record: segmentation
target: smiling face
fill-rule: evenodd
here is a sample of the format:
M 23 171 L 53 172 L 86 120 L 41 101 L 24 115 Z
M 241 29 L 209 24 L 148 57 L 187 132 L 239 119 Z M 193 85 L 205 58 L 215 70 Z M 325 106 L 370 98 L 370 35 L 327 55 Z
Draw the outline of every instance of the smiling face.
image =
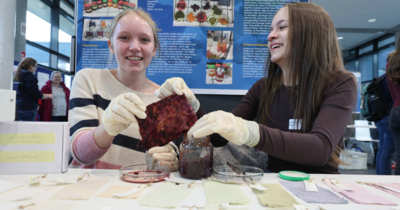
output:
M 137 74 L 145 71 L 151 61 L 152 57 L 154 57 L 156 53 L 156 49 L 153 31 L 149 23 L 134 13 L 130 13 L 122 17 L 118 22 L 114 30 L 112 39 L 109 43 L 109 48 L 111 53 L 115 54 L 118 64 L 118 71 L 122 71 L 124 73 L 133 74 Z
M 288 30 L 289 21 L 288 10 L 285 6 L 283 8 L 279 10 L 273 19 L 271 26 L 270 33 L 268 37 L 268 43 L 269 41 L 268 47 L 270 51 L 271 57 L 271 61 L 277 64 L 282 67 L 285 63 L 285 55 L 288 43 Z
M 54 74 L 51 78 L 52 81 L 54 85 L 59 85 L 61 82 L 61 77 L 62 79 L 61 73 L 54 73 Z

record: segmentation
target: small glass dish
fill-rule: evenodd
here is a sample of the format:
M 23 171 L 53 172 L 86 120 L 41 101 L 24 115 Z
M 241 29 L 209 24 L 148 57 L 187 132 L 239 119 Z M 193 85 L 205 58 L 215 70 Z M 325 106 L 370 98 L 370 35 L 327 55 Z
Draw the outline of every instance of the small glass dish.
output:
M 159 165 L 158 164 L 157 169 L 153 170 L 149 170 L 146 165 L 147 164 L 136 164 L 132 165 L 127 165 L 120 168 L 119 171 L 120 176 L 121 180 L 128 182 L 139 183 L 143 183 L 158 182 L 162 181 L 166 178 L 169 177 L 170 172 L 168 167 Z
M 220 182 L 229 183 L 240 183 L 238 184 L 245 183 L 258 183 L 263 177 L 264 173 L 262 169 L 256 167 L 237 165 L 234 166 L 240 169 L 244 172 L 246 173 L 246 175 L 240 174 L 235 173 L 229 166 L 225 165 L 223 166 L 219 166 L 214 168 L 213 173 L 213 179 Z
M 209 15 L 211 16 L 208 16 L 207 22 L 208 22 L 210 26 L 214 26 L 219 22 L 217 16 L 213 15 Z
M 177 11 L 174 15 L 174 17 L 175 21 L 179 21 L 179 22 L 184 20 L 186 18 L 186 14 L 182 11 Z

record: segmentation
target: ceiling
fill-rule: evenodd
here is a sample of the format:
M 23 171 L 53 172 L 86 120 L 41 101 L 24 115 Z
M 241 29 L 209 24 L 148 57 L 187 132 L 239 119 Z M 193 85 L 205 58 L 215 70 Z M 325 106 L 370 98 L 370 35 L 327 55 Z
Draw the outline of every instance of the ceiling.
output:
M 400 0 L 311 0 L 311 2 L 323 7 L 328 13 L 330 15 L 338 33 L 338 37 L 343 37 L 343 39 L 339 40 L 342 50 L 351 49 L 371 40 L 389 33 L 395 33 L 396 31 L 400 31 Z M 376 22 L 367 22 L 371 19 L 376 19 Z

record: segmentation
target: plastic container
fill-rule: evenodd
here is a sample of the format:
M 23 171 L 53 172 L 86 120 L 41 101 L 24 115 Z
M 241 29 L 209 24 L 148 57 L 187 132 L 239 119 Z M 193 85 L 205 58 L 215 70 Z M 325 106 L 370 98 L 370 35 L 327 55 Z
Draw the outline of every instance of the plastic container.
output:
M 232 183 L 248 183 L 246 182 L 254 183 L 258 183 L 263 177 L 264 173 L 262 169 L 255 167 L 248 166 L 236 165 L 235 166 L 245 172 L 246 174 L 247 175 L 237 174 L 228 166 L 226 165 L 224 166 L 219 166 L 214 168 L 213 175 L 213 179 L 214 179 L 221 182 Z
M 158 182 L 162 181 L 166 178 L 169 177 L 170 172 L 167 166 L 160 166 L 155 170 L 148 170 L 146 164 L 136 164 L 132 165 L 122 166 L 119 170 L 120 179 L 124 181 L 136 183 L 141 183 Z
M 367 170 L 367 153 L 364 153 L 356 151 L 346 150 L 342 150 L 340 155 L 340 159 L 346 164 L 340 164 L 339 167 L 340 169 L 347 170 Z
M 200 138 L 188 138 L 185 134 L 183 141 L 180 146 L 180 159 L 179 170 L 180 174 L 183 178 L 192 179 L 197 179 L 206 178 L 212 176 L 213 170 L 213 146 L 210 141 L 210 137 L 208 136 Z

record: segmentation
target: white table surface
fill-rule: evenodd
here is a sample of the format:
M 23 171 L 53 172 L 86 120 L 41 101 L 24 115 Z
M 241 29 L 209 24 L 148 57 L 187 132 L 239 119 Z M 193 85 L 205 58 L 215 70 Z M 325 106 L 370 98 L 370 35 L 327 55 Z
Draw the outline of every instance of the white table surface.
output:
M 125 182 L 119 179 L 119 170 L 74 169 L 70 169 L 66 174 L 48 174 L 45 179 L 48 180 L 64 177 L 68 175 L 80 175 L 89 172 L 91 177 L 110 177 L 110 180 L 105 184 L 88 200 L 80 200 L 76 201 L 70 200 L 51 200 L 62 203 L 74 203 L 74 210 L 82 209 L 89 210 L 102 210 L 103 207 L 113 207 L 109 209 L 162 209 L 153 207 L 139 206 L 137 199 L 133 200 L 95 197 L 99 194 L 104 193 L 111 185 L 132 185 L 132 183 Z M 400 198 L 385 192 L 363 184 L 362 187 L 375 194 L 383 197 L 392 202 L 399 204 L 399 206 L 365 205 L 355 203 L 349 200 L 349 204 L 307 204 L 307 206 L 319 206 L 327 210 L 338 210 L 373 209 L 395 209 L 400 210 Z M 356 183 L 356 181 L 389 183 L 400 182 L 400 176 L 388 176 L 366 175 L 337 175 L 311 174 L 318 186 L 329 189 L 322 181 L 323 178 L 335 178 L 342 182 Z M 50 197 L 67 185 L 60 186 L 56 186 L 39 195 L 32 200 L 16 202 L 0 202 L 0 210 L 14 209 L 18 206 L 41 201 L 48 201 Z M 251 202 L 250 204 L 243 206 L 230 206 L 230 209 L 243 209 L 244 206 L 248 209 L 267 209 L 267 207 L 262 206 L 250 188 L 246 185 L 239 185 L 243 192 L 247 195 Z M 0 175 L 0 180 L 8 181 L 12 183 L 26 185 L 27 181 L 29 175 Z M 264 175 L 262 183 L 278 183 L 280 179 L 276 173 L 269 173 Z M 154 183 L 154 184 L 146 189 L 141 195 L 141 197 L 146 194 L 165 183 L 166 182 Z M 292 195 L 300 204 L 306 204 L 305 202 L 292 194 Z M 8 192 L 0 194 L 0 201 L 2 196 Z M 203 187 L 200 183 L 197 187 Z M 177 208 L 175 209 L 187 209 L 189 208 Z

